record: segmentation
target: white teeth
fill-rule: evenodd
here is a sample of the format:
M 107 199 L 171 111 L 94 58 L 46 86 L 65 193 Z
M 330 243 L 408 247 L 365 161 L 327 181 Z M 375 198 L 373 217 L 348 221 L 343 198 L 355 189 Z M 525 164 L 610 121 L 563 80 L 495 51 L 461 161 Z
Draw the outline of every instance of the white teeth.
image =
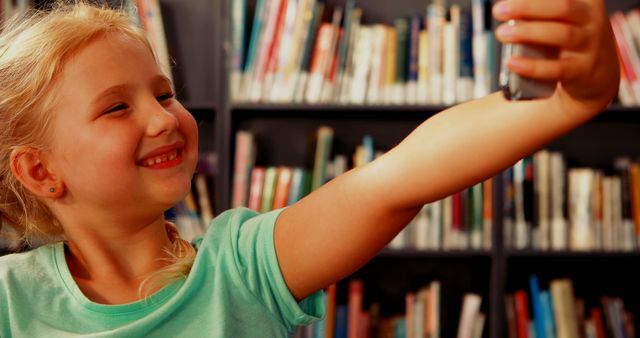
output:
M 174 160 L 177 158 L 178 154 L 178 150 L 174 150 L 173 152 L 169 154 L 165 154 L 157 157 L 148 159 L 143 162 L 144 167 L 145 166 L 151 166 L 159 164 L 168 161 Z

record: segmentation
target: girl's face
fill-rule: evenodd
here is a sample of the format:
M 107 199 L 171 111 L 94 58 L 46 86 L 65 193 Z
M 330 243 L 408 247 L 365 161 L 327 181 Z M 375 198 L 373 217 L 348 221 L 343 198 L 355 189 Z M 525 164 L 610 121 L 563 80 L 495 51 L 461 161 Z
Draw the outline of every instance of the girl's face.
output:
M 57 82 L 54 97 L 52 145 L 48 164 L 65 186 L 65 197 L 59 201 L 75 210 L 74 217 L 80 216 L 85 221 L 97 218 L 103 221 L 131 222 L 152 221 L 188 194 L 197 159 L 197 125 L 191 114 L 175 99 L 169 80 L 162 74 L 151 53 L 142 43 L 122 34 L 110 34 L 97 39 L 70 58 Z

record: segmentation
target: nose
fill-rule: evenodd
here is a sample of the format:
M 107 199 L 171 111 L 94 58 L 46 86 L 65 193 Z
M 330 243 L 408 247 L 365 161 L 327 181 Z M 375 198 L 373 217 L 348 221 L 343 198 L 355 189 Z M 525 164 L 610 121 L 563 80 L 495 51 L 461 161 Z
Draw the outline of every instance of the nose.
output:
M 176 116 L 171 112 L 163 107 L 160 103 L 156 102 L 154 104 L 150 105 L 147 116 L 147 135 L 152 137 L 160 135 L 164 133 L 170 133 L 179 127 L 179 122 Z

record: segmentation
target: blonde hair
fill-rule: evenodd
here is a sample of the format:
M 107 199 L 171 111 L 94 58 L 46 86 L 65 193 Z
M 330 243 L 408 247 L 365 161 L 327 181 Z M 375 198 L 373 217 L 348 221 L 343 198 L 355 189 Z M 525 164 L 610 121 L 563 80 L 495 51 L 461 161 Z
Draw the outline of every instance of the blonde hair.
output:
M 3 224 L 11 226 L 21 241 L 29 244 L 36 240 L 56 241 L 64 236 L 62 225 L 42 201 L 28 191 L 11 172 L 10 157 L 12 150 L 19 146 L 27 146 L 46 151 L 50 138 L 52 90 L 67 61 L 76 53 L 98 37 L 114 33 L 123 34 L 141 43 L 154 52 L 143 31 L 132 22 L 130 15 L 123 11 L 93 5 L 83 0 L 77 0 L 72 3 L 56 2 L 49 11 L 32 11 L 23 18 L 8 22 L 0 36 L 0 231 Z M 173 243 L 171 264 L 150 276 L 141 284 L 141 294 L 144 287 L 165 285 L 188 274 L 195 258 L 195 251 L 189 243 L 179 237 L 175 226 L 167 225 L 167 233 Z

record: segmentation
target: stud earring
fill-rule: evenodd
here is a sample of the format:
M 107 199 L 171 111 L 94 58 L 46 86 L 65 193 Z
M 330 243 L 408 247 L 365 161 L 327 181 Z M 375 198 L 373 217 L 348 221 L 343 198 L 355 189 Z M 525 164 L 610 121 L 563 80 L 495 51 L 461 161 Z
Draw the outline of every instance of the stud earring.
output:
M 52 193 L 56 192 L 55 191 L 55 188 L 54 187 L 50 187 L 49 191 Z

